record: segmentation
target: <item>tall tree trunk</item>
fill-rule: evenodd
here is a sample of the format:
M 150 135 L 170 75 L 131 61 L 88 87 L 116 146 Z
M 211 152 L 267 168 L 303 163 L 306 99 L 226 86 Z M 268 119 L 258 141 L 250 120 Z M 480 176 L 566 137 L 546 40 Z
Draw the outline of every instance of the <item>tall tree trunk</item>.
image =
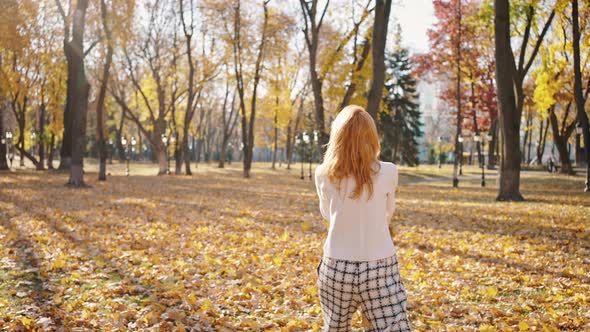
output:
M 179 0 L 180 7 L 181 21 L 185 37 L 187 61 L 189 66 L 188 78 L 188 89 L 187 94 L 188 94 L 184 119 L 183 126 L 183 135 L 181 147 L 181 156 L 184 162 L 186 175 L 192 175 L 190 160 L 190 153 L 188 143 L 189 130 L 194 113 L 194 103 L 195 97 L 194 80 L 195 70 L 192 55 L 192 48 L 191 44 L 194 31 L 193 18 L 194 20 L 192 2 L 190 0 L 190 24 L 186 24 L 185 15 L 184 0 Z
M 97 105 L 96 109 L 97 113 L 97 129 L 96 141 L 98 148 L 99 166 L 98 181 L 106 181 L 106 175 L 107 147 L 104 124 L 104 107 L 108 83 L 113 54 L 113 50 L 111 36 L 111 32 L 109 28 L 107 19 L 108 17 L 107 6 L 105 0 L 101 0 L 100 6 L 101 8 L 101 16 L 103 28 L 106 38 L 106 43 L 107 51 L 105 59 L 105 63 L 103 68 L 102 79 L 98 97 Z
M 49 170 L 53 170 L 54 168 L 53 164 L 53 160 L 55 152 L 55 134 L 51 133 L 51 137 L 49 145 L 49 151 L 47 161 L 47 167 Z
M 458 176 L 460 171 L 458 164 L 460 161 L 462 164 L 463 153 L 461 144 L 458 139 L 461 137 L 462 122 L 461 105 L 462 107 L 461 98 L 461 70 L 460 66 L 461 62 L 461 22 L 462 18 L 461 9 L 461 2 L 457 0 L 457 32 L 458 36 L 457 40 L 456 74 L 456 87 L 457 113 L 456 124 L 455 143 L 454 156 L 455 154 L 453 172 L 453 187 L 458 187 L 459 181 Z
M 69 170 L 71 161 L 72 151 L 72 124 L 73 120 L 72 109 L 72 101 L 73 97 L 72 94 L 76 83 L 74 63 L 74 56 L 70 42 L 64 39 L 64 51 L 67 62 L 67 84 L 66 101 L 64 109 L 63 122 L 63 128 L 62 141 L 60 151 L 60 163 L 57 169 L 64 170 Z
M 276 103 L 275 101 L 276 106 L 274 114 L 273 131 L 274 133 L 273 146 L 272 169 L 275 169 L 276 160 L 277 160 L 278 139 L 278 115 L 279 99 L 277 95 L 276 99 Z
M 491 124 L 490 133 L 492 138 L 490 142 L 488 144 L 488 162 L 487 167 L 490 171 L 491 170 L 495 169 L 496 163 L 496 154 L 498 143 L 498 119 L 494 119 Z
M 222 137 L 218 167 L 224 169 L 225 165 L 227 150 L 227 146 L 230 138 L 233 133 L 235 126 L 237 122 L 239 112 L 236 111 L 235 105 L 235 101 L 236 93 L 234 92 L 231 102 L 229 116 L 227 113 L 228 100 L 229 92 L 229 79 L 226 84 L 224 100 L 222 114 L 222 132 L 221 137 Z
M 235 67 L 235 72 L 238 92 L 240 99 L 240 106 L 242 117 L 242 132 L 243 156 L 243 176 L 249 179 L 253 159 L 254 137 L 254 129 L 256 114 L 257 91 L 260 80 L 263 67 L 262 65 L 268 27 L 269 14 L 268 7 L 268 0 L 263 1 L 264 18 L 260 43 L 258 47 L 252 86 L 253 88 L 251 99 L 250 112 L 248 117 L 246 113 L 245 104 L 242 58 L 242 49 L 240 33 L 241 28 L 240 13 L 240 0 L 235 7 L 234 32 L 234 43 L 233 47 Z
M 572 0 L 573 41 L 574 61 L 574 93 L 577 109 L 577 118 L 582 128 L 584 139 L 586 163 L 586 181 L 585 192 L 590 192 L 590 127 L 589 120 L 584 108 L 584 98 L 582 92 L 581 70 L 580 63 L 580 36 L 579 23 L 578 0 Z
M 290 164 L 291 166 L 292 158 L 292 146 L 291 142 L 292 132 L 292 119 L 289 119 L 289 122 L 287 126 L 286 148 L 286 159 L 287 165 L 286 167 L 288 170 L 291 169 Z
M 27 107 L 27 102 L 29 98 L 25 97 L 23 103 L 22 108 L 19 112 L 22 114 L 20 116 L 16 116 L 19 129 L 19 135 L 18 140 L 16 145 L 19 151 L 20 155 L 19 166 L 24 168 L 25 164 L 25 134 L 26 120 L 25 111 Z M 13 109 L 16 110 L 19 106 L 16 100 Z M 17 110 L 14 114 L 16 115 Z
M 528 108 L 526 113 L 525 130 L 525 134 L 523 138 L 522 153 L 522 162 L 524 163 L 528 163 L 527 160 L 527 156 L 525 152 L 527 151 L 527 143 L 529 146 L 532 139 L 532 132 L 531 128 L 532 122 L 532 116 L 530 108 Z
M 564 174 L 573 174 L 573 170 L 571 162 L 569 157 L 569 153 L 567 149 L 567 140 L 569 135 L 565 136 L 560 134 L 558 121 L 554 111 L 554 107 L 551 107 L 549 114 L 549 118 L 551 126 L 553 137 L 554 143 L 558 150 L 561 166 L 560 172 Z
M 181 148 L 184 145 L 180 144 L 182 143 L 179 139 L 179 135 L 177 131 L 174 131 L 175 140 L 174 145 L 175 170 L 175 174 L 177 175 L 181 175 L 182 173 L 182 168 L 183 162 Z M 187 143 L 187 147 L 188 149 L 188 145 Z
M 480 136 L 480 140 L 476 142 L 476 149 L 478 158 L 478 162 L 482 168 L 485 163 L 484 157 L 482 154 L 482 147 L 484 143 L 484 134 L 480 134 L 479 127 L 477 121 L 477 116 L 476 107 L 477 105 L 475 101 L 476 100 L 475 95 L 475 84 L 472 79 L 471 86 L 471 98 L 472 104 L 471 102 L 472 112 L 472 118 L 475 134 Z M 473 78 L 471 75 L 471 79 Z M 471 164 L 471 159 L 470 163 Z
M 502 154 L 500 170 L 499 189 L 497 200 L 502 201 L 520 201 L 525 200 L 520 192 L 520 141 L 519 136 L 521 115 L 516 106 L 514 83 L 514 60 L 510 40 L 510 9 L 508 0 L 494 0 L 495 6 L 494 24 L 495 30 L 495 49 L 497 93 L 502 141 Z
M 185 167 L 185 171 L 186 175 L 192 175 L 190 160 L 189 136 L 190 134 L 189 129 L 190 123 L 187 127 L 184 123 L 183 126 L 183 131 L 181 149 L 181 154 Z
M 542 119 L 541 118 L 540 122 L 539 141 L 538 142 L 536 154 L 537 154 L 537 161 L 538 165 L 542 165 L 543 163 L 543 157 L 545 149 L 546 139 L 548 131 L 549 125 L 549 119 L 544 120 Z
M 373 65 L 373 78 L 371 88 L 369 92 L 367 104 L 367 111 L 377 122 L 377 117 L 384 87 L 385 69 L 385 51 L 389 18 L 391 10 L 392 0 L 376 0 L 374 24 L 373 27 L 372 55 Z
M 4 126 L 4 117 L 5 109 L 6 105 L 4 99 L 0 97 L 0 137 L 2 138 L 0 146 L 0 170 L 8 170 L 9 166 L 6 158 L 7 154 L 7 147 L 9 143 L 6 140 L 6 130 Z
M 121 116 L 118 127 L 115 128 L 116 143 L 115 141 L 115 143 L 118 155 L 119 160 L 120 162 L 124 162 L 126 158 L 125 152 L 125 148 L 122 143 L 124 122 L 125 124 L 126 111 L 127 111 L 125 107 L 121 107 L 122 111 L 121 112 Z
M 527 148 L 526 159 L 526 163 L 529 164 L 531 163 L 531 149 L 533 145 L 533 133 L 531 129 L 531 136 L 529 140 L 529 145 Z M 532 124 L 532 119 L 531 121 L 531 126 Z
M 45 128 L 46 110 L 46 106 L 43 101 L 40 106 L 39 125 L 39 132 L 38 153 L 39 159 L 35 169 L 40 170 L 44 170 L 45 168 L 44 164 L 45 160 Z M 42 98 L 43 100 L 43 95 Z
M 72 141 L 71 159 L 70 170 L 70 177 L 68 184 L 77 187 L 85 186 L 83 178 L 83 161 L 86 139 L 86 123 L 89 93 L 90 87 L 85 74 L 83 41 L 86 9 L 88 4 L 88 0 L 78 0 L 74 16 L 72 34 L 73 38 L 69 45 L 71 66 L 74 80 L 72 85 L 68 85 L 68 90 L 72 88 L 71 95 Z
M 226 154 L 227 154 L 226 150 L 227 144 L 227 138 L 222 135 L 222 140 L 220 148 L 220 152 L 218 164 L 218 168 L 224 168 L 225 166 Z

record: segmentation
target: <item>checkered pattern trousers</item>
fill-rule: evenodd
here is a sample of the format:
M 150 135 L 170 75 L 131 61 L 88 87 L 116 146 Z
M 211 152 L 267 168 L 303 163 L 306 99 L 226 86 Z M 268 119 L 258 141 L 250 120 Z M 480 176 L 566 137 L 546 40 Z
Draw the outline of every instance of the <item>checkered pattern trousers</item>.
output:
M 378 331 L 383 332 L 399 332 L 412 331 L 406 312 L 407 297 L 405 288 L 400 279 L 397 259 L 394 255 L 388 258 L 372 261 L 350 261 L 323 257 L 317 269 L 320 302 L 324 318 L 324 331 L 336 332 L 341 331 L 350 331 L 352 316 L 360 305 L 363 314 L 371 324 L 370 332 Z

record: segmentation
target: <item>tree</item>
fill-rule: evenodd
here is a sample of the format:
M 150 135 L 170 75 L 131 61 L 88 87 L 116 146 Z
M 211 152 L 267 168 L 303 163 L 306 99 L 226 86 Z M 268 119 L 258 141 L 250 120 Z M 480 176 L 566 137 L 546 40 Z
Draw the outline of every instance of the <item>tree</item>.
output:
M 98 181 L 106 181 L 106 170 L 107 148 L 107 144 L 105 135 L 104 120 L 104 108 L 110 72 L 113 56 L 112 33 L 108 21 L 108 12 L 106 0 L 101 0 L 100 4 L 101 12 L 101 18 L 105 40 L 106 47 L 105 64 L 104 62 L 102 77 L 96 109 L 97 115 L 97 133 L 96 142 L 98 147 L 99 163 L 99 168 Z
M 345 102 L 352 100 L 353 95 L 357 88 L 356 79 L 367 57 L 371 44 L 365 44 L 366 55 L 357 58 L 358 46 L 357 37 L 363 23 L 367 21 L 373 9 L 369 8 L 371 0 L 364 6 L 359 19 L 355 21 L 354 16 L 355 5 L 352 6 L 353 22 L 351 29 L 342 34 L 334 31 L 329 24 L 322 29 L 330 1 L 326 1 L 324 6 L 319 6 L 319 0 L 308 1 L 300 0 L 304 23 L 303 30 L 306 47 L 308 51 L 309 79 L 313 95 L 315 117 L 313 122 L 315 129 L 318 133 L 318 143 L 321 148 L 325 147 L 329 139 L 329 135 L 326 129 L 326 115 L 324 102 L 329 93 L 325 94 L 323 90 L 326 85 L 334 90 L 338 104 L 332 107 L 340 106 Z M 351 40 L 355 41 L 352 49 L 353 61 L 344 65 L 351 68 L 340 72 L 346 74 L 353 73 L 352 77 L 343 77 L 350 80 L 345 91 L 339 91 L 344 87 L 340 82 L 344 78 L 335 74 L 334 81 L 339 83 L 329 82 L 329 76 L 337 65 L 342 64 L 342 59 L 346 48 Z M 365 91 L 362 91 L 364 101 Z M 359 69 L 354 70 L 355 66 Z
M 582 84 L 580 64 L 580 38 L 579 17 L 578 0 L 572 0 L 572 29 L 573 33 L 574 73 L 574 96 L 577 109 L 577 118 L 582 128 L 585 146 L 586 162 L 586 183 L 585 192 L 590 192 L 590 129 L 588 117 L 584 108 L 585 100 L 582 91 Z M 586 99 L 590 90 L 590 81 L 586 90 Z
M 86 137 L 86 124 L 88 101 L 90 86 L 86 77 L 84 59 L 84 39 L 85 17 L 88 4 L 88 0 L 78 0 L 74 14 L 72 25 L 72 41 L 67 44 L 67 49 L 66 56 L 68 60 L 68 90 L 67 94 L 71 102 L 71 121 L 72 143 L 70 173 L 68 184 L 77 187 L 85 186 L 83 178 L 83 158 L 85 149 Z
M 64 32 L 63 47 L 67 63 L 67 83 L 66 104 L 64 110 L 64 128 L 61 155 L 60 169 L 70 169 L 68 184 L 78 187 L 84 186 L 83 175 L 83 156 L 85 148 L 86 120 L 90 86 L 86 76 L 84 58 L 94 44 L 88 50 L 84 50 L 84 34 L 86 22 L 86 12 L 88 5 L 88 0 L 77 0 L 73 13 L 69 7 L 67 13 L 59 0 L 55 0 L 64 25 Z
M 199 82 L 195 82 L 197 74 L 195 57 L 193 53 L 193 39 L 195 28 L 195 7 L 192 0 L 188 2 L 187 7 L 184 0 L 179 0 L 180 9 L 180 18 L 185 39 L 186 51 L 186 59 L 188 66 L 188 78 L 186 103 L 182 128 L 183 135 L 181 140 L 180 153 L 185 165 L 185 172 L 188 176 L 192 174 L 190 167 L 190 154 L 188 142 L 190 128 L 201 93 L 203 88 L 204 82 L 211 80 L 216 73 L 218 65 L 206 59 L 213 58 L 205 54 L 205 47 L 203 47 L 203 55 L 201 59 L 201 73 L 202 77 Z M 211 54 L 214 51 L 210 50 Z
M 227 152 L 227 148 L 230 138 L 233 134 L 235 126 L 237 122 L 239 113 L 236 108 L 235 101 L 236 94 L 235 89 L 232 95 L 231 100 L 228 98 L 230 93 L 230 87 L 229 72 L 227 75 L 223 104 L 221 111 L 222 123 L 221 139 L 220 148 L 220 153 L 218 167 L 220 168 L 224 168 L 226 159 Z M 228 68 L 226 65 L 224 67 Z
M 505 201 L 520 201 L 525 200 L 520 192 L 520 167 L 521 157 L 519 132 L 520 128 L 521 116 L 524 103 L 524 91 L 523 86 L 525 77 L 533 63 L 538 51 L 555 15 L 556 11 L 552 10 L 547 19 L 534 44 L 532 54 L 526 60 L 526 53 L 530 38 L 534 20 L 533 19 L 536 9 L 533 4 L 529 4 L 526 9 L 526 23 L 522 42 L 517 62 L 512 51 L 510 35 L 510 7 L 507 0 L 495 0 L 495 42 L 496 72 L 498 99 L 500 110 L 500 121 L 502 133 L 502 158 L 500 171 L 499 192 L 496 200 Z
M 369 92 L 367 104 L 367 112 L 376 120 L 382 97 L 385 74 L 385 49 L 387 38 L 388 25 L 392 2 L 391 0 L 376 0 L 375 16 L 374 18 L 372 48 L 373 72 L 373 78 L 371 88 Z
M 158 175 L 168 174 L 168 146 L 163 142 L 163 137 L 171 138 L 173 132 L 167 133 L 169 117 L 173 108 L 182 95 L 178 82 L 177 66 L 175 64 L 178 60 L 179 49 L 176 45 L 177 37 L 175 30 L 175 23 L 170 17 L 172 10 L 166 3 L 155 1 L 146 3 L 146 10 L 147 20 L 138 19 L 134 28 L 138 31 L 138 39 L 127 41 L 122 48 L 121 66 L 125 67 L 125 76 L 118 78 L 111 89 L 111 94 L 119 106 L 125 110 L 124 116 L 135 123 L 154 151 L 159 165 Z M 133 98 L 129 97 L 128 88 L 133 88 Z
M 425 76 L 427 80 L 440 86 L 439 98 L 447 104 L 453 116 L 454 131 L 455 159 L 453 174 L 453 184 L 458 185 L 458 163 L 462 156 L 462 146 L 459 140 L 459 136 L 477 135 L 489 129 L 492 138 L 488 151 L 493 151 L 497 140 L 495 126 L 497 115 L 494 74 L 495 64 L 493 57 L 493 46 L 490 42 L 492 27 L 492 7 L 478 1 L 453 0 L 449 1 L 437 0 L 433 2 L 437 22 L 428 31 L 430 49 L 428 53 L 420 54 L 415 57 L 417 75 Z M 476 146 L 478 156 L 481 160 L 481 145 L 477 141 Z M 488 159 L 488 167 L 493 168 L 495 159 L 492 157 Z M 430 144 L 437 144 L 434 140 Z
M 495 46 L 497 92 L 500 114 L 500 121 L 504 141 L 501 165 L 500 184 L 499 194 L 497 200 L 523 201 L 519 188 L 520 180 L 520 151 L 519 134 L 520 114 L 516 106 L 516 101 L 513 86 L 513 77 L 512 73 L 513 65 L 513 60 L 512 49 L 510 43 L 510 12 L 508 0 L 495 0 Z
M 269 13 L 268 6 L 269 0 L 263 0 L 262 4 L 263 6 L 264 16 L 261 29 L 261 36 L 260 41 L 256 50 L 256 59 L 253 73 L 252 91 L 250 107 L 250 111 L 247 115 L 246 105 L 244 63 L 241 17 L 240 4 L 240 0 L 237 0 L 235 8 L 233 50 L 234 62 L 234 69 L 239 99 L 239 105 L 241 112 L 241 121 L 243 152 L 243 174 L 245 178 L 249 178 L 253 158 L 254 136 L 254 126 L 256 118 L 256 107 L 258 88 L 263 68 L 263 64 L 266 40 L 268 36 L 268 29 Z
M 317 66 L 319 42 L 319 35 L 327 9 L 329 5 L 329 0 L 326 1 L 325 5 L 319 14 L 318 19 L 318 0 L 312 0 L 311 3 L 304 0 L 300 0 L 300 4 L 302 9 L 305 24 L 303 30 L 306 44 L 309 56 L 309 65 L 311 86 L 314 97 L 315 119 L 315 125 L 319 135 L 319 144 L 323 146 L 328 143 L 329 137 L 325 127 L 325 119 L 322 90 L 322 80 L 317 70 Z
M 421 115 L 417 102 L 419 97 L 416 91 L 416 81 L 413 75 L 413 69 L 410 62 L 408 50 L 399 47 L 392 53 L 387 55 L 385 59 L 386 66 L 385 87 L 386 93 L 383 98 L 384 108 L 378 115 L 378 123 L 381 135 L 382 146 L 381 159 L 404 163 L 410 166 L 418 165 L 418 145 L 417 138 L 422 136 L 420 119 Z

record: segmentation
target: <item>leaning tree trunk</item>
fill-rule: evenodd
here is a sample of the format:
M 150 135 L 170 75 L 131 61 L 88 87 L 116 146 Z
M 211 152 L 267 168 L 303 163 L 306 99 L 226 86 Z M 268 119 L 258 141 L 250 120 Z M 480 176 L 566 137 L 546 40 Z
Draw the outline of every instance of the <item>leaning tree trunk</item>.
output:
M 376 0 L 375 13 L 372 41 L 373 78 L 371 88 L 369 92 L 367 104 L 367 111 L 377 122 L 377 116 L 382 97 L 385 75 L 385 50 L 387 35 L 388 25 L 392 2 L 391 0 Z
M 496 199 L 500 201 L 522 201 L 524 199 L 520 192 L 520 141 L 519 136 L 521 115 L 516 106 L 516 99 L 513 82 L 514 61 L 510 41 L 510 9 L 508 0 L 495 0 L 495 20 L 494 24 L 495 30 L 495 53 L 496 67 L 497 95 L 499 107 L 501 134 L 503 143 L 500 169 L 499 188 L 498 195 Z

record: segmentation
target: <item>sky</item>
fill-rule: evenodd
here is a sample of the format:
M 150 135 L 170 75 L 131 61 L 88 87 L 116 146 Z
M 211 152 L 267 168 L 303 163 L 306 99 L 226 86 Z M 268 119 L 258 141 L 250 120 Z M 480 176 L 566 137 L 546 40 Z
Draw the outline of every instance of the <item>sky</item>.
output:
M 401 25 L 402 33 L 402 44 L 410 49 L 412 54 L 427 52 L 429 48 L 428 42 L 428 38 L 426 34 L 428 28 L 432 26 L 435 20 L 433 8 L 432 4 L 432 0 L 397 0 L 393 2 L 392 11 L 392 23 Z M 420 95 L 420 110 L 424 116 L 431 116 L 436 110 L 437 106 L 436 87 L 432 84 L 418 78 L 418 91 Z M 391 42 L 390 38 L 387 42 Z
M 392 11 L 392 17 L 395 18 L 395 21 L 400 23 L 402 30 L 402 43 L 410 48 L 413 53 L 428 51 L 428 41 L 426 33 L 427 30 L 435 21 L 432 3 L 432 0 L 398 0 L 393 2 Z

